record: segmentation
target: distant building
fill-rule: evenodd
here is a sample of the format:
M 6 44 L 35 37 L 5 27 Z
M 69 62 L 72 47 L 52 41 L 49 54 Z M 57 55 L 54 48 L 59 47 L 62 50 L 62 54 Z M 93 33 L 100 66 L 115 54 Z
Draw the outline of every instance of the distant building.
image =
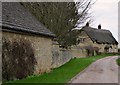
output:
M 113 37 L 112 33 L 108 30 L 102 29 L 101 25 L 98 25 L 98 28 L 93 28 L 89 26 L 89 23 L 87 23 L 86 26 L 84 26 L 80 31 L 79 29 L 78 38 L 78 42 L 79 42 L 78 46 L 80 46 L 82 48 L 90 48 L 92 49 L 93 47 L 93 50 L 99 50 L 99 52 L 104 53 L 113 53 L 118 51 L 118 43 L 114 37 Z

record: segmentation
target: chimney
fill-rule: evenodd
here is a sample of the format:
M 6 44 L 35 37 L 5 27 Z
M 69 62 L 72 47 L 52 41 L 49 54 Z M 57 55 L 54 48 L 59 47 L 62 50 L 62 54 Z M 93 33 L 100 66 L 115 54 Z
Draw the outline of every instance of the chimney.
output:
M 99 24 L 98 27 L 98 29 L 101 29 L 101 24 Z
M 89 22 L 87 22 L 86 25 L 86 27 L 89 27 Z

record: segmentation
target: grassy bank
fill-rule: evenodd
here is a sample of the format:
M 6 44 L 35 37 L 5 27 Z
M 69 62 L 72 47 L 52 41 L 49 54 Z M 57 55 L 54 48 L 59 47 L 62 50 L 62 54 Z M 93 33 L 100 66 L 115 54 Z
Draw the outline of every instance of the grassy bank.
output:
M 120 67 L 120 58 L 117 59 L 117 63 Z
M 92 56 L 94 57 L 85 58 L 73 59 L 69 62 L 60 67 L 56 69 L 54 69 L 49 73 L 47 73 L 40 75 L 31 76 L 25 79 L 13 81 L 7 82 L 10 83 L 65 83 L 67 82 L 76 75 L 80 72 L 82 71 L 87 67 L 93 62 L 99 59 L 107 56 L 111 56 L 113 54 L 102 54 L 104 55 Z

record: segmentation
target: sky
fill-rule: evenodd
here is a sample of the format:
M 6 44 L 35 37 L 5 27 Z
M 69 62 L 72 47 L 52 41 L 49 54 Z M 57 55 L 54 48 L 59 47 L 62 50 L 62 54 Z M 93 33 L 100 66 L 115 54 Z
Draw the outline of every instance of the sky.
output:
M 93 4 L 91 11 L 92 9 L 93 20 L 94 20 L 92 24 L 90 25 L 93 27 L 97 28 L 100 23 L 102 27 L 102 29 L 107 29 L 111 31 L 113 35 L 116 39 L 118 42 L 118 4 L 119 0 L 97 0 L 94 5 Z

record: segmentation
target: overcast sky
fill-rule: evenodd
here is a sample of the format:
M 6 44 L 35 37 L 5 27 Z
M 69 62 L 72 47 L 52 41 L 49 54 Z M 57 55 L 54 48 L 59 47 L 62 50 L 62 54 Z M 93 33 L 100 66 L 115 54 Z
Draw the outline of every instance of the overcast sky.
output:
M 119 0 L 97 0 L 95 4 L 92 6 L 92 10 L 94 18 L 94 22 L 90 25 L 92 25 L 92 27 L 96 27 L 97 29 L 98 24 L 101 24 L 102 28 L 103 29 L 107 29 L 111 31 L 113 35 L 117 40 L 118 42 L 118 4 Z

